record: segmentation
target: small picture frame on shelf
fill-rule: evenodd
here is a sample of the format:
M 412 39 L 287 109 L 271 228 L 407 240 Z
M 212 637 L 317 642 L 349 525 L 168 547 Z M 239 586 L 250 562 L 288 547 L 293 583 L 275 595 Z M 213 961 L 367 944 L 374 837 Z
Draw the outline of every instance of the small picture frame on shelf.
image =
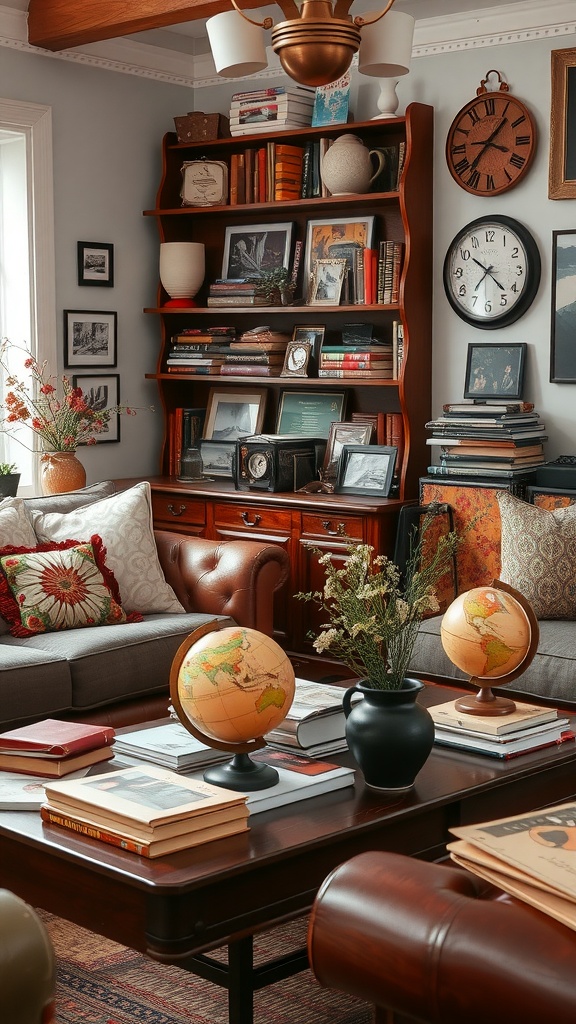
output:
M 114 246 L 110 243 L 99 243 L 84 241 L 77 241 L 78 286 L 87 286 L 114 287 Z
M 104 414 L 105 424 L 104 429 L 98 433 L 94 434 L 94 439 L 97 444 L 120 442 L 120 424 L 121 418 L 119 412 L 115 411 L 119 406 L 119 374 L 98 375 L 73 375 L 72 380 L 73 388 L 80 388 L 83 396 L 90 409 L 101 414 L 109 413 L 108 418 Z
M 336 493 L 356 495 L 368 495 L 382 497 L 389 497 L 393 478 L 397 449 L 391 446 L 364 446 L 343 444 L 341 452 L 336 487 Z
M 99 366 L 113 367 L 117 366 L 117 313 L 112 311 L 64 310 L 64 364 L 66 368 Z
M 290 223 L 243 225 L 227 226 L 225 230 L 224 247 L 221 277 L 228 280 L 264 277 L 267 271 L 281 268 L 290 269 L 290 262 L 294 224 Z
M 236 447 L 235 441 L 210 440 L 202 439 L 200 443 L 200 451 L 202 462 L 202 472 L 205 477 L 234 478 L 234 463 Z
M 342 422 L 334 421 L 330 426 L 325 454 L 322 469 L 322 481 L 329 483 L 336 483 L 341 453 L 344 445 L 369 445 L 373 434 L 373 425 L 369 422 Z
M 337 217 L 330 219 L 316 219 L 308 221 L 306 231 L 306 241 L 304 259 L 304 281 L 309 282 L 313 270 L 314 262 L 319 259 L 329 258 L 330 254 L 330 247 L 336 245 L 346 245 L 350 243 L 356 243 L 363 248 L 371 248 L 373 243 L 375 215 L 360 215 L 352 217 Z
M 345 275 L 347 268 L 347 259 L 315 259 L 312 275 L 310 295 L 308 301 L 308 305 L 339 305 Z
M 573 255 L 576 247 L 576 230 L 567 229 L 553 232 L 552 261 L 552 312 L 550 366 L 550 381 L 556 383 L 572 383 L 576 381 L 576 353 L 574 343 L 574 332 L 576 325 L 576 275 L 574 271 Z
M 317 365 L 326 330 L 325 325 L 297 325 L 293 330 L 292 341 L 296 342 L 305 341 L 310 341 L 312 345 L 311 360 L 316 367 Z
M 307 377 L 309 364 L 313 348 L 313 342 L 310 340 L 300 340 L 296 341 L 290 341 L 287 346 L 284 362 L 280 376 L 299 377 Z
M 258 433 L 262 430 L 267 392 L 266 388 L 243 389 L 239 388 L 229 389 L 213 387 L 209 393 L 202 436 L 205 440 L 234 442 L 240 437 Z
M 493 399 L 521 399 L 523 395 L 525 360 L 527 347 L 527 343 L 516 343 L 511 345 L 489 344 L 468 344 L 464 398 L 481 400 Z
M 309 437 L 328 438 L 330 426 L 333 420 L 343 420 L 347 395 L 347 391 L 293 391 L 281 392 L 278 411 L 276 434 L 295 434 L 301 437 Z

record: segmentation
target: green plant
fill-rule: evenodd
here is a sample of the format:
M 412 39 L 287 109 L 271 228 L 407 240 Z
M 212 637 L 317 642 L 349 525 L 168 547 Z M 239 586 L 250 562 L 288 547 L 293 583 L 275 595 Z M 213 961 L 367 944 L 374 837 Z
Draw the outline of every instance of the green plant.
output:
M 10 475 L 18 473 L 17 465 L 14 463 L 10 464 L 6 463 L 0 463 L 0 476 Z
M 448 570 L 460 539 L 454 530 L 437 537 L 430 535 L 430 529 L 437 519 L 432 508 L 423 518 L 418 537 L 414 534 L 411 539 L 410 550 L 403 584 L 398 566 L 385 556 L 376 554 L 372 545 L 350 545 L 345 565 L 339 569 L 334 565 L 332 553 L 319 554 L 319 564 L 324 568 L 326 576 L 323 591 L 295 594 L 297 599 L 315 602 L 330 618 L 312 644 L 318 653 L 328 651 L 341 660 L 370 687 L 394 691 L 403 685 L 421 621 L 426 613 L 439 611 L 435 588 Z
M 282 293 L 286 293 L 291 297 L 294 291 L 291 271 L 283 267 L 279 267 L 269 270 L 263 270 L 258 277 L 249 278 L 250 283 L 257 285 L 262 294 L 270 301 L 276 301 L 280 298 Z

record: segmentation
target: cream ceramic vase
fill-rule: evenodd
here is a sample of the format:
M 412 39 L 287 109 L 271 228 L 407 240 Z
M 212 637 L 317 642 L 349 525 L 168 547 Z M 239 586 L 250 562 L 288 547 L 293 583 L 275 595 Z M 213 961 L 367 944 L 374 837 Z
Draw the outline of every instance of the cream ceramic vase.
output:
M 367 192 L 371 184 L 383 168 L 384 162 L 384 155 L 376 150 L 369 150 L 356 135 L 344 134 L 336 139 L 323 157 L 320 170 L 322 182 L 332 195 L 362 194 Z
M 203 283 L 205 272 L 205 247 L 203 243 L 189 242 L 165 242 L 160 244 L 159 276 L 163 287 L 170 297 L 163 305 L 170 307 L 189 307 L 195 305 L 194 298 Z

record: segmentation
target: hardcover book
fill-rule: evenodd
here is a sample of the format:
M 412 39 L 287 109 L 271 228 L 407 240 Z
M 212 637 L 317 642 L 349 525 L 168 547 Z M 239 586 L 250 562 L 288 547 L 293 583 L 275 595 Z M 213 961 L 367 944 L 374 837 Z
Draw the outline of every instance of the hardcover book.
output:
M 21 756 L 14 753 L 6 753 L 0 754 L 0 771 L 7 771 L 50 778 L 60 778 L 80 769 L 112 758 L 112 748 L 108 746 L 86 751 L 65 757 L 46 757 L 34 755 Z
M 43 721 L 5 732 L 0 735 L 0 753 L 8 753 L 25 756 L 41 754 L 45 758 L 60 758 L 101 747 L 108 746 L 113 742 L 115 734 L 113 727 L 77 723 L 48 718 Z
M 452 726 L 466 733 L 472 731 L 489 736 L 502 736 L 522 730 L 529 726 L 535 726 L 555 721 L 559 718 L 556 709 L 545 708 L 527 703 L 516 702 L 516 709 L 513 713 L 503 716 L 487 716 L 463 714 L 456 709 L 456 701 L 450 701 L 432 706 L 428 709 L 435 723 L 440 726 Z
M 345 734 L 345 719 L 342 703 L 345 688 L 296 678 L 295 683 L 296 687 L 294 700 L 288 713 L 282 723 L 265 737 L 268 743 L 278 743 L 306 750 L 319 744 L 337 740 L 342 741 L 342 750 L 346 749 Z

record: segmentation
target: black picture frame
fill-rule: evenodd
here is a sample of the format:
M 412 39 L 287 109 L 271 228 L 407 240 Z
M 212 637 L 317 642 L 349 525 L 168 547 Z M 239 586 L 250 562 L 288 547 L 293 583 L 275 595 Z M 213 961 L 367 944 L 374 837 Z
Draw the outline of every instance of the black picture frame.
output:
M 576 229 L 567 229 L 552 232 L 552 290 L 550 370 L 550 382 L 559 383 L 576 383 L 576 347 L 574 343 L 576 327 Z
M 550 122 L 549 178 L 548 197 L 555 200 L 576 198 L 576 48 L 551 51 L 551 99 Z
M 112 243 L 105 243 L 82 241 L 77 241 L 78 286 L 113 287 L 114 283 L 114 247 Z
M 81 375 L 74 375 L 72 379 L 73 387 L 81 389 L 86 400 L 91 408 L 103 412 L 119 407 L 120 403 L 120 374 L 83 374 Z M 104 430 L 94 435 L 94 439 L 97 444 L 106 443 L 116 443 L 120 441 L 120 429 L 121 417 L 118 411 L 111 414 Z
M 117 312 L 111 311 L 64 310 L 64 364 L 65 368 L 113 367 L 117 366 Z
M 468 344 L 464 397 L 481 401 L 496 399 L 521 399 L 523 395 L 525 366 L 527 347 L 526 343 L 507 344 Z
M 343 494 L 388 497 L 390 493 L 398 448 L 390 446 L 364 445 L 348 445 L 344 444 L 341 451 L 335 492 Z
M 202 471 L 205 478 L 215 477 L 232 479 L 234 476 L 236 441 L 229 441 L 206 439 L 201 439 L 199 443 L 202 462 Z
M 281 223 L 269 223 L 226 226 L 221 277 L 227 280 L 265 277 L 266 272 L 283 267 L 288 270 L 290 265 L 294 225 L 291 221 Z

